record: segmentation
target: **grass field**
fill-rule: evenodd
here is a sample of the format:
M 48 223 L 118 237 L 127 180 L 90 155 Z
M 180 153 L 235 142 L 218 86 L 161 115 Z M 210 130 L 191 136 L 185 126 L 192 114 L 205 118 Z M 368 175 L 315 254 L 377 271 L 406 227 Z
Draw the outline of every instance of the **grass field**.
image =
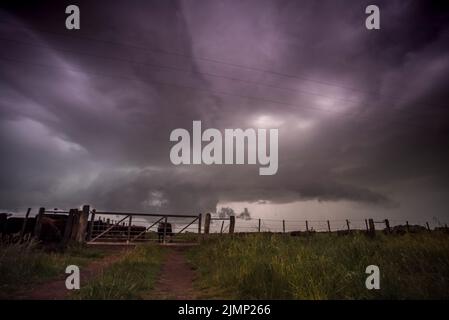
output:
M 293 237 L 277 234 L 256 234 L 241 236 L 211 238 L 189 252 L 189 261 L 197 270 L 200 276 L 196 285 L 205 298 L 268 299 L 432 299 L 449 298 L 449 238 L 447 234 L 410 234 L 402 236 L 387 236 L 379 234 L 374 240 L 363 235 L 342 236 L 319 234 L 309 237 Z M 380 290 L 367 290 L 365 286 L 366 277 L 365 270 L 368 265 L 377 265 L 380 269 Z
M 73 295 L 73 299 L 140 299 L 142 294 L 146 293 L 152 289 L 159 271 L 163 259 L 164 253 L 163 248 L 156 245 L 141 245 L 126 253 L 124 257 L 104 270 L 102 274 L 97 277 L 86 286 L 83 287 Z
M 71 246 L 63 252 L 50 252 L 40 249 L 35 243 L 31 243 L 4 245 L 0 245 L 0 299 L 7 298 L 16 291 L 23 289 L 33 284 L 40 283 L 64 273 L 66 266 L 72 264 L 82 266 L 86 264 L 90 261 L 102 257 L 102 253 L 95 249 L 77 245 Z

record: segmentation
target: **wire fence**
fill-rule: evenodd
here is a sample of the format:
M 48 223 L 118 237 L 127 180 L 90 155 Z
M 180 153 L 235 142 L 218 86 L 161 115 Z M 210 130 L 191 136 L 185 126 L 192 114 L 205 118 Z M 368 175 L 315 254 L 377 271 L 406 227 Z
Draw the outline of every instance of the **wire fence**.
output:
M 364 219 L 351 219 L 305 220 L 257 218 L 252 217 L 247 219 L 237 218 L 235 220 L 234 232 L 239 233 L 264 232 L 283 233 L 289 233 L 298 231 L 303 232 L 334 232 L 344 230 L 368 230 L 368 218 Z M 145 229 L 147 235 L 157 234 L 160 216 L 133 216 L 130 224 L 128 219 L 120 221 L 125 216 L 120 214 L 114 215 L 102 215 L 100 211 L 95 217 L 95 222 L 92 226 L 92 237 L 96 236 L 117 223 L 115 227 L 108 231 L 106 237 L 114 237 L 125 236 L 133 238 L 138 235 Z M 374 219 L 375 229 L 381 230 L 398 226 L 415 226 L 424 227 L 430 230 L 441 228 L 447 228 L 447 223 L 442 222 L 435 218 L 427 220 L 423 219 L 380 219 Z M 198 233 L 199 229 L 198 221 L 190 225 L 191 218 L 179 217 L 174 215 L 169 217 L 170 228 L 172 233 Z M 224 218 L 215 216 L 211 218 L 209 230 L 210 233 L 229 233 L 230 224 L 229 217 Z M 50 214 L 57 214 L 66 213 L 67 210 L 55 208 L 45 211 Z M 26 210 L 16 210 L 12 216 L 17 217 L 21 217 L 25 216 Z M 29 216 L 34 218 L 38 212 L 38 209 L 31 209 Z M 204 220 L 200 231 L 204 233 Z
M 271 219 L 260 218 L 240 219 L 236 218 L 235 232 L 261 232 L 288 233 L 297 231 L 304 232 L 332 232 L 344 230 L 369 230 L 369 218 L 365 219 L 340 219 L 318 220 L 293 220 Z M 380 230 L 388 228 L 393 228 L 397 226 L 418 226 L 431 229 L 440 228 L 447 228 L 447 224 L 439 221 L 426 220 L 406 219 L 374 219 L 375 229 Z M 223 232 L 222 226 L 224 222 L 224 232 L 226 232 L 229 225 L 226 220 L 212 219 L 210 226 L 210 233 L 219 233 Z

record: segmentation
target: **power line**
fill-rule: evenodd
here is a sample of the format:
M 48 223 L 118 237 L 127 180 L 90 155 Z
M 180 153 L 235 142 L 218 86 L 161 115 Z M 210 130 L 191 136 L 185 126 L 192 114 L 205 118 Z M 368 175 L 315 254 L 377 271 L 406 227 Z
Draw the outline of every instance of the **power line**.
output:
M 167 86 L 197 91 L 204 92 L 214 95 L 228 96 L 250 100 L 253 100 L 282 105 L 291 110 L 298 111 L 298 109 L 306 109 L 329 112 L 336 112 L 333 110 L 325 109 L 316 107 L 300 105 L 285 102 L 276 100 L 257 97 L 237 94 L 210 89 L 199 88 L 185 85 L 161 82 L 151 79 L 150 82 L 156 85 Z M 97 73 L 83 71 L 55 66 L 35 63 L 13 59 L 2 57 L 0 57 L 3 60 L 15 63 L 26 64 L 39 67 L 56 69 L 66 71 L 86 74 L 103 77 L 114 78 L 139 82 L 147 84 L 149 83 L 141 79 L 126 76 Z M 333 116 L 357 118 L 359 119 L 368 119 L 368 116 L 361 118 L 359 112 L 352 112 L 352 113 L 340 111 L 335 111 L 338 113 L 333 115 Z M 415 127 L 420 127 L 420 125 L 395 119 L 389 119 L 391 121 L 407 125 L 411 125 Z M 339 130 L 343 130 L 341 127 Z M 344 131 L 350 131 L 345 129 Z
M 336 100 L 355 102 L 358 103 L 356 101 L 348 99 L 337 98 L 321 94 L 297 90 L 298 89 L 286 88 L 277 86 L 269 85 L 257 82 L 246 80 L 208 73 L 203 73 L 194 71 L 190 71 L 180 68 L 169 66 L 163 66 L 153 65 L 150 67 L 159 68 L 166 68 L 171 69 L 178 72 L 186 72 L 208 76 L 212 76 L 230 80 L 234 81 L 238 81 L 261 86 L 265 86 L 282 90 L 286 90 L 306 94 L 310 94 L 324 97 Z M 131 45 L 114 42 L 76 35 L 75 37 L 92 41 L 96 41 L 101 42 L 124 46 L 134 46 Z M 421 127 L 417 124 L 409 121 L 405 121 L 401 120 L 402 123 L 412 125 L 416 127 Z M 393 110 L 393 112 L 408 112 L 417 115 L 417 113 L 409 110 Z M 164 50 L 157 49 L 156 51 L 159 53 L 174 54 L 173 52 L 168 52 Z M 47 31 L 43 32 L 54 34 L 60 36 L 67 36 L 69 35 Z M 156 50 L 140 47 L 136 47 L 137 49 L 144 50 Z M 126 61 L 126 59 L 117 58 L 113 58 L 105 57 L 108 59 L 114 59 L 119 60 Z M 175 55 L 180 55 L 184 56 L 186 55 L 177 53 Z M 366 104 L 360 105 L 358 106 L 367 106 Z M 89 53 L 82 53 L 84 54 L 93 55 Z M 189 55 L 190 58 L 196 58 L 190 55 Z M 71 50 L 61 49 L 65 51 L 69 51 Z M 321 109 L 315 107 L 316 111 L 317 110 Z M 6 22 L 1 20 L 0 20 L 0 22 Z M 23 29 L 20 25 L 19 27 Z
M 156 81 L 151 78 L 150 82 L 157 85 L 170 86 L 181 88 L 207 92 L 211 93 L 215 95 L 225 95 L 240 98 L 255 100 L 259 100 L 265 102 L 285 105 L 299 108 L 316 110 L 320 111 L 324 111 L 328 112 L 334 110 L 325 109 L 316 107 L 306 106 L 302 106 L 280 101 L 250 96 L 229 93 L 227 92 L 210 89 L 206 89 L 184 85 Z M 0 57 L 1 60 L 9 61 L 9 62 L 25 64 L 45 68 L 51 68 L 60 70 L 65 71 L 74 72 L 104 77 L 115 78 L 134 81 L 140 82 L 148 84 L 148 82 L 144 80 L 137 78 L 119 75 L 115 75 L 100 73 L 88 71 L 84 71 L 73 69 L 69 69 L 64 67 L 60 67 L 51 65 L 43 64 L 8 58 Z M 341 115 L 345 115 L 344 113 L 340 112 Z
M 150 67 L 150 68 L 167 69 L 179 72 L 197 75 L 220 78 L 227 80 L 241 82 L 253 85 L 261 86 L 303 94 L 307 94 L 347 102 L 358 103 L 358 101 L 349 99 L 335 97 L 314 92 L 306 91 L 290 88 L 267 84 L 259 82 L 221 75 L 213 73 L 196 71 L 189 69 L 181 68 L 173 66 L 161 65 L 149 63 L 145 63 L 128 59 L 99 55 L 77 50 L 75 51 L 62 48 L 56 48 L 57 51 L 62 51 L 89 56 L 101 59 L 106 59 L 116 61 L 120 61 L 133 64 L 134 65 Z M 51 50 L 55 50 L 54 47 L 31 43 L 0 37 L 0 40 L 12 42 L 22 45 L 26 45 Z
M 139 65 L 162 69 L 170 69 L 176 72 L 182 72 L 192 74 L 196 74 L 204 76 L 210 76 L 217 77 L 232 81 L 237 81 L 259 86 L 264 86 L 272 88 L 291 91 L 306 94 L 310 94 L 336 100 L 346 101 L 356 103 L 354 100 L 337 98 L 325 95 L 295 89 L 269 85 L 257 82 L 230 77 L 215 74 L 199 72 L 176 67 L 170 66 L 163 66 L 159 65 L 136 62 L 132 60 L 120 58 L 102 56 L 85 52 L 57 48 L 62 51 L 90 56 L 102 59 L 108 59 L 116 61 L 122 61 L 134 64 Z M 8 41 L 20 44 L 21 45 L 28 45 L 40 48 L 53 49 L 52 47 L 24 42 L 0 37 L 0 40 Z M 335 112 L 332 110 L 316 107 L 307 107 L 308 109 L 312 109 L 322 111 Z M 291 105 L 283 102 L 273 100 L 263 99 L 267 102 L 289 105 Z M 254 99 L 262 99 L 260 98 L 250 97 L 241 95 L 233 95 L 241 98 Z M 409 121 L 401 121 L 404 123 L 419 127 L 417 124 Z M 216 93 L 224 95 L 231 95 L 228 93 L 220 92 L 216 91 Z M 359 111 L 352 114 L 356 117 L 360 115 Z M 367 106 L 366 104 L 358 104 L 360 107 Z M 202 90 L 197 88 L 187 87 L 190 89 Z M 402 111 L 394 110 L 393 112 L 397 113 Z M 164 85 L 168 85 L 166 82 Z M 300 106 L 294 105 L 298 107 Z
M 212 63 L 224 65 L 231 67 L 255 71 L 261 73 L 272 74 L 279 77 L 294 78 L 305 81 L 312 82 L 319 84 L 362 93 L 367 94 L 375 94 L 380 96 L 387 97 L 392 100 L 403 101 L 403 99 L 390 96 L 382 95 L 377 92 L 368 91 L 357 88 L 339 85 L 331 82 L 313 79 L 298 75 L 289 74 L 271 70 L 229 62 L 217 59 L 205 57 L 200 57 L 189 54 L 165 50 L 166 49 L 144 47 L 140 45 L 131 44 L 99 39 L 86 36 L 82 36 L 77 34 L 68 34 L 60 33 L 41 28 L 34 28 L 34 30 L 58 36 L 76 38 L 113 45 L 133 48 L 139 50 L 161 54 L 171 55 L 196 60 L 200 60 Z M 27 30 L 22 26 L 9 21 L 0 19 L 0 22 L 19 27 L 19 28 Z M 434 106 L 426 104 L 422 106 L 444 108 L 443 106 Z M 26 31 L 34 31 L 29 29 Z
M 120 61 L 132 64 L 138 66 L 142 66 L 159 69 L 166 69 L 178 72 L 209 77 L 221 78 L 226 80 L 240 82 L 252 85 L 259 86 L 302 94 L 317 96 L 340 101 L 355 103 L 362 107 L 369 105 L 365 103 L 361 104 L 355 100 L 331 96 L 318 93 L 290 88 L 267 84 L 259 82 L 221 75 L 213 73 L 196 71 L 189 69 L 181 68 L 173 66 L 162 65 L 149 63 L 145 63 L 128 59 L 99 55 L 88 52 L 76 50 L 77 51 L 60 48 L 55 48 L 59 51 L 62 51 L 89 56 L 100 59 L 106 59 L 114 61 Z M 12 42 L 21 45 L 31 46 L 50 50 L 54 50 L 54 47 L 32 43 L 20 41 L 13 39 L 0 37 L 0 40 Z M 407 112 L 407 110 L 395 110 L 392 112 Z M 374 106 L 375 104 L 371 102 L 370 106 Z M 317 109 L 328 110 L 326 109 L 317 108 Z
M 251 96 L 248 96 L 210 89 L 201 88 L 184 85 L 169 83 L 156 81 L 152 79 L 151 83 L 158 85 L 175 87 L 180 88 L 210 93 L 213 95 L 220 95 L 260 101 L 267 103 L 271 103 L 285 106 L 292 110 L 307 109 L 330 112 L 335 112 L 332 110 L 319 108 L 315 107 L 299 105 L 289 103 L 275 100 Z M 7 61 L 15 63 L 24 64 L 45 68 L 49 68 L 72 72 L 87 74 L 96 76 L 120 79 L 141 82 L 147 84 L 147 81 L 131 77 L 119 75 L 113 75 L 101 73 L 94 73 L 90 71 L 89 72 L 65 68 L 51 65 L 41 64 L 8 58 L 0 57 L 1 60 Z M 354 117 L 352 116 L 360 117 L 360 114 L 354 112 L 351 114 L 339 111 L 333 116 L 337 116 Z M 393 121 L 399 122 L 401 121 L 394 120 Z M 412 125 L 417 126 L 419 125 L 412 124 Z M 406 122 L 402 123 L 406 124 Z

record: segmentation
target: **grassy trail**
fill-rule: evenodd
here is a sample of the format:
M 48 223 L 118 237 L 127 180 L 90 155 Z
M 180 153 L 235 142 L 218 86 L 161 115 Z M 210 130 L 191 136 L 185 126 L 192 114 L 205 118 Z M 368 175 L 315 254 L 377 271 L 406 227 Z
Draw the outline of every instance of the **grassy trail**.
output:
M 165 250 L 159 246 L 155 245 L 140 245 L 124 254 L 121 259 L 103 270 L 98 276 L 72 295 L 72 299 L 99 299 L 103 300 L 118 299 L 142 299 L 148 292 L 152 290 L 159 274 L 162 263 L 165 256 Z
M 37 300 L 61 300 L 69 298 L 72 292 L 66 289 L 65 282 L 67 274 L 65 274 L 55 280 L 49 281 L 30 288 L 17 297 L 18 299 Z M 101 259 L 95 260 L 84 266 L 80 267 L 80 286 L 83 287 L 98 275 L 104 269 L 120 260 L 123 250 L 120 250 L 112 254 L 107 255 Z
M 179 299 L 186 300 L 195 299 L 198 293 L 194 290 L 193 283 L 196 275 L 187 261 L 185 254 L 189 247 L 182 246 L 166 248 L 167 251 L 158 280 L 153 290 L 144 298 L 149 299 L 173 299 L 177 300 Z
M 400 236 L 378 234 L 374 240 L 363 235 L 342 236 L 319 234 L 308 237 L 295 237 L 277 234 L 257 234 L 211 237 L 195 247 L 169 248 L 152 244 L 140 245 L 125 252 L 116 253 L 116 260 L 97 249 L 82 247 L 71 247 L 63 253 L 51 253 L 43 251 L 32 244 L 4 246 L 0 248 L 0 298 L 7 299 L 21 298 L 20 292 L 37 290 L 35 297 L 44 299 L 61 298 L 84 299 L 213 299 L 221 298 L 250 299 L 449 299 L 449 238 L 447 234 L 425 233 Z M 70 263 L 80 266 L 82 288 L 78 291 L 67 293 L 64 289 L 65 269 Z M 367 290 L 365 286 L 366 275 L 365 270 L 368 265 L 377 265 L 380 270 L 380 290 Z M 54 289 L 53 296 L 47 293 Z
M 156 245 L 140 245 L 134 248 L 95 248 L 83 246 L 72 246 L 61 252 L 49 252 L 42 249 L 34 243 L 0 245 L 0 299 L 140 299 L 145 294 L 152 289 L 159 273 L 164 256 L 164 249 Z M 67 275 L 65 270 L 68 265 L 77 265 L 80 269 L 81 290 L 72 291 L 66 290 L 65 281 Z

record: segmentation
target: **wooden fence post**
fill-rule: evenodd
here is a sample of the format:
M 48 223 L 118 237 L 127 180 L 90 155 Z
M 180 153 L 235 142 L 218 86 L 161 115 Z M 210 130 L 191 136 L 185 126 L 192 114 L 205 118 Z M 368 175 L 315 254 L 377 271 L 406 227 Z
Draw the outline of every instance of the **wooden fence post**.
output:
M 235 216 L 230 216 L 230 222 L 229 229 L 229 233 L 232 234 L 234 233 L 235 225 Z
M 77 241 L 78 230 L 79 226 L 79 222 L 81 213 L 80 210 L 76 209 L 73 209 L 73 214 L 74 212 L 73 218 L 71 234 L 70 239 L 72 241 Z
M 90 225 L 89 223 L 88 228 L 88 233 L 87 238 L 89 242 L 92 238 L 92 235 L 94 230 L 95 216 L 96 211 L 94 208 L 91 213 Z
M 201 226 L 202 222 L 202 216 L 201 212 L 198 216 L 198 234 L 201 234 L 202 224 Z
M 258 231 L 260 234 L 261 230 L 261 220 L 259 217 L 258 222 Z
M 370 218 L 368 221 L 369 223 L 369 230 L 368 234 L 373 237 L 375 236 L 375 227 L 374 220 Z
M 65 246 L 69 243 L 72 238 L 72 234 L 74 222 L 77 214 L 78 209 L 71 209 L 70 208 L 69 213 L 65 226 L 64 233 L 62 241 L 62 245 Z
M 386 229 L 388 233 L 391 233 L 391 229 L 390 227 L 389 220 L 387 219 L 384 220 L 386 228 Z
M 409 223 L 410 222 L 406 221 L 406 228 L 407 232 L 410 232 L 410 228 Z
M 129 244 L 129 242 L 131 235 L 132 219 L 132 215 L 130 215 L 129 217 L 128 232 L 127 241 Z
M 23 241 L 23 238 L 25 233 L 28 220 L 29 215 L 31 211 L 31 208 L 28 208 L 23 222 L 20 234 L 20 243 L 24 242 Z
M 309 230 L 308 225 L 308 221 L 307 220 L 305 221 L 306 227 L 306 231 L 308 234 Z
M 328 220 L 327 219 L 328 232 L 331 233 L 330 221 Z
M 37 217 L 36 215 L 35 226 L 33 236 L 36 240 L 39 240 L 40 238 L 42 226 L 42 220 L 44 216 L 45 212 L 45 208 L 43 207 L 42 206 L 39 210 Z
M 430 226 L 428 222 L 426 222 L 426 226 L 428 231 L 431 232 Z
M 224 233 L 223 232 L 224 225 L 224 221 L 223 219 L 221 226 L 220 234 Z
M 350 221 L 348 220 L 346 220 L 347 227 L 349 234 L 351 232 L 350 225 Z
M 167 243 L 166 242 L 166 238 L 167 224 L 167 217 L 166 215 L 164 221 L 164 225 L 163 240 L 163 244 Z
M 7 223 L 8 215 L 1 215 L 0 218 L 0 232 L 2 236 L 2 238 L 0 240 L 2 240 L 6 237 L 7 229 Z
M 368 233 L 369 230 L 368 221 L 369 220 L 365 219 L 366 230 Z
M 80 243 L 84 243 L 86 239 L 88 220 L 90 209 L 89 205 L 84 205 L 82 209 L 83 210 L 78 213 L 79 218 L 77 228 L 76 241 Z
M 282 220 L 283 224 L 283 233 L 287 232 L 286 231 L 285 226 L 285 220 Z
M 208 212 L 205 217 L 204 230 L 204 234 L 209 234 L 210 230 L 211 216 L 210 212 L 209 214 Z

